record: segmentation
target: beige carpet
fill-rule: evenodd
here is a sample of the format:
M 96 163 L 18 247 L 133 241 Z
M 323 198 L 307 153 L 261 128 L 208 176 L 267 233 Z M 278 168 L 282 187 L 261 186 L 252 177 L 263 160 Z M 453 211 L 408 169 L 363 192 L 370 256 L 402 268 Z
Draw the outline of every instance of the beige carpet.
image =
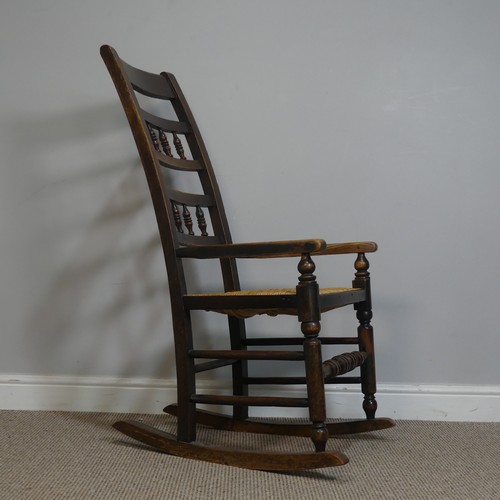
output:
M 346 466 L 302 473 L 272 473 L 253 471 L 177 458 L 156 452 L 120 434 L 110 426 L 114 421 L 131 415 L 84 413 L 0 411 L 0 500 L 32 499 L 118 499 L 122 500 L 169 499 L 288 499 L 500 499 L 500 423 L 459 423 L 399 421 L 396 428 L 329 441 L 329 448 L 336 448 L 346 453 L 351 461 Z M 307 439 L 222 432 L 200 428 L 199 437 L 205 441 L 225 445 L 237 444 L 252 449 L 288 450 L 296 447 L 306 450 L 311 446 Z M 160 415 L 146 415 L 139 417 L 146 422 L 172 432 L 174 421 L 172 417 Z

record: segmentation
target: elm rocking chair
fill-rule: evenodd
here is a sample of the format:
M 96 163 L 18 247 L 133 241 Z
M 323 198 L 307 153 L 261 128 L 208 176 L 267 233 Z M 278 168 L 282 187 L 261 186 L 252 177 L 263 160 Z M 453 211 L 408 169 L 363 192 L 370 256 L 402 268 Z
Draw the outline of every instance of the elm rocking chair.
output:
M 102 46 L 101 54 L 112 78 L 129 122 L 148 182 L 157 219 L 168 275 L 173 325 L 177 378 L 177 403 L 166 407 L 164 411 L 177 417 L 177 437 L 137 421 L 122 421 L 115 424 L 118 431 L 171 455 L 260 470 L 300 470 L 342 465 L 349 461 L 342 452 L 325 450 L 329 437 L 388 428 L 395 424 L 390 418 L 374 418 L 377 407 L 370 285 L 369 264 L 365 255 L 378 249 L 374 242 L 326 244 L 322 239 L 233 244 L 216 178 L 198 128 L 183 94 L 174 76 L 168 73 L 154 74 L 142 71 L 125 63 L 110 46 Z M 227 430 L 310 437 L 315 451 L 280 453 L 224 448 L 204 445 L 196 441 L 196 424 Z M 236 259 L 297 257 L 299 274 L 297 288 L 283 289 L 248 290 L 240 288 Z M 324 387 L 328 383 L 361 383 L 365 418 L 348 422 L 327 422 Z M 194 309 L 227 314 L 230 349 L 196 349 L 193 340 L 191 314 Z M 316 280 L 313 256 L 355 253 L 355 274 L 351 288 L 320 288 Z M 219 259 L 224 289 L 220 293 L 193 294 L 188 291 L 183 264 L 186 259 Z M 297 336 L 272 338 L 246 338 L 245 318 L 260 314 L 297 316 L 301 331 Z M 347 305 L 353 305 L 359 324 L 356 337 L 320 336 L 320 314 Z M 310 424 L 290 424 L 252 420 L 247 415 L 250 406 L 308 407 Z M 196 374 L 228 365 L 232 367 L 233 395 L 201 394 L 196 390 Z M 253 377 L 248 374 L 248 361 L 302 361 L 302 377 Z M 262 384 L 303 384 L 304 397 L 249 396 L 249 386 Z M 176 190 L 168 181 L 173 170 L 197 176 L 203 194 Z M 177 119 L 167 119 L 145 110 L 139 102 L 145 99 L 167 106 L 169 101 Z M 343 344 L 356 346 L 354 351 L 341 354 L 322 362 L 322 345 Z M 197 409 L 197 404 L 233 406 L 232 416 Z M 360 366 L 360 377 L 341 377 Z

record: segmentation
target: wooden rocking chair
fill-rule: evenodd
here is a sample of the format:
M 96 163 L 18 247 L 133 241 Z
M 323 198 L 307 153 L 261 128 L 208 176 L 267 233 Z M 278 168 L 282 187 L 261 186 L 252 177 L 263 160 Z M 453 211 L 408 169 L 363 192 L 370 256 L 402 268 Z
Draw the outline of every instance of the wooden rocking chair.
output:
M 166 412 L 177 417 L 177 437 L 136 421 L 123 421 L 115 424 L 116 428 L 127 435 L 172 455 L 260 470 L 300 470 L 342 465 L 349 461 L 341 451 L 326 451 L 327 437 L 389 428 L 395 424 L 390 418 L 374 418 L 377 407 L 375 396 L 376 391 L 369 267 L 365 254 L 377 250 L 375 242 L 327 244 L 321 239 L 233 244 L 217 182 L 197 125 L 175 78 L 169 73 L 153 74 L 134 68 L 120 59 L 112 47 L 102 46 L 101 54 L 112 78 L 129 122 L 148 182 L 157 219 L 168 275 L 173 323 L 177 377 L 177 403 L 166 407 Z M 224 430 L 304 436 L 312 439 L 316 451 L 282 453 L 249 451 L 205 446 L 196 441 L 196 423 Z M 299 274 L 297 288 L 283 289 L 247 290 L 240 288 L 236 259 L 297 257 Z M 326 423 L 324 383 L 358 383 L 364 395 L 363 408 L 367 418 L 349 422 Z M 230 349 L 200 350 L 194 346 L 190 316 L 192 310 L 213 311 L 227 315 Z M 315 275 L 314 256 L 355 253 L 355 275 L 351 288 L 319 288 Z M 193 294 L 188 292 L 183 265 L 185 259 L 219 259 L 225 291 L 219 293 Z M 302 334 L 288 338 L 246 338 L 244 319 L 257 314 L 297 315 Z M 353 304 L 359 324 L 356 337 L 320 337 L 320 313 Z M 248 406 L 307 407 L 311 424 L 284 424 L 251 420 L 248 416 Z M 233 395 L 210 395 L 197 393 L 195 374 L 232 365 Z M 302 361 L 304 368 L 301 377 L 250 377 L 246 366 L 250 360 L 279 360 Z M 249 396 L 248 386 L 257 384 L 305 384 L 304 397 Z M 202 193 L 189 193 L 175 189 L 169 181 L 171 174 L 181 171 L 199 178 Z M 153 98 L 156 105 L 172 106 L 177 118 L 167 119 L 145 110 L 139 101 Z M 321 345 L 352 344 L 356 349 L 323 362 Z M 197 404 L 228 405 L 234 407 L 232 416 L 197 410 Z M 360 367 L 360 377 L 340 376 Z M 294 350 L 283 350 L 282 346 L 293 346 Z M 260 351 L 249 348 L 260 345 Z

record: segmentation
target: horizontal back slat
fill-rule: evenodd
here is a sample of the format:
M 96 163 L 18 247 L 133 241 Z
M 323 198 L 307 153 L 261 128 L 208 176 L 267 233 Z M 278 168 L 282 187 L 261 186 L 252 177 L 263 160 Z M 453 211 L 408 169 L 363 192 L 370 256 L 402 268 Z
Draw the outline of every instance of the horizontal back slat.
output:
M 121 60 L 121 63 L 127 75 L 134 90 L 144 95 L 151 97 L 162 99 L 173 99 L 177 97 L 174 92 L 170 87 L 166 79 L 160 75 L 147 72 L 134 67 Z
M 203 170 L 203 165 L 199 161 L 195 160 L 184 160 L 170 157 L 155 150 L 156 158 L 162 166 L 176 170 L 183 171 L 196 171 Z
M 187 123 L 178 121 L 170 120 L 162 118 L 148 112 L 141 108 L 141 114 L 145 121 L 157 128 L 161 129 L 165 132 L 173 132 L 183 134 L 191 133 L 189 127 Z
M 201 244 L 206 245 L 219 244 L 222 240 L 217 236 L 203 236 L 193 235 L 178 233 L 177 237 L 180 245 L 188 246 L 193 245 L 199 245 Z
M 210 207 L 215 205 L 214 201 L 212 197 L 208 195 L 188 193 L 169 188 L 167 189 L 168 195 L 171 200 L 180 204 L 184 204 L 193 207 L 197 206 L 204 207 Z

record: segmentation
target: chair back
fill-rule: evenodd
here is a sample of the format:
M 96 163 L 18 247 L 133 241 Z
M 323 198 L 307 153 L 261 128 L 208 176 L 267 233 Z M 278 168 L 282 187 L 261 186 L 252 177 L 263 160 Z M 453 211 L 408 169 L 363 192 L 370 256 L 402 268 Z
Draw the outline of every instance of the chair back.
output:
M 174 76 L 169 73 L 153 74 L 136 68 L 121 60 L 112 47 L 105 45 L 101 47 L 101 55 L 109 71 L 129 122 L 137 147 L 148 183 L 156 216 L 168 273 L 171 299 L 178 298 L 187 293 L 182 260 L 176 254 L 177 248 L 193 245 L 203 245 L 231 243 L 231 236 L 220 193 L 211 163 L 198 128 L 184 96 Z M 239 290 L 239 286 L 236 265 L 233 259 L 220 259 L 225 291 Z

